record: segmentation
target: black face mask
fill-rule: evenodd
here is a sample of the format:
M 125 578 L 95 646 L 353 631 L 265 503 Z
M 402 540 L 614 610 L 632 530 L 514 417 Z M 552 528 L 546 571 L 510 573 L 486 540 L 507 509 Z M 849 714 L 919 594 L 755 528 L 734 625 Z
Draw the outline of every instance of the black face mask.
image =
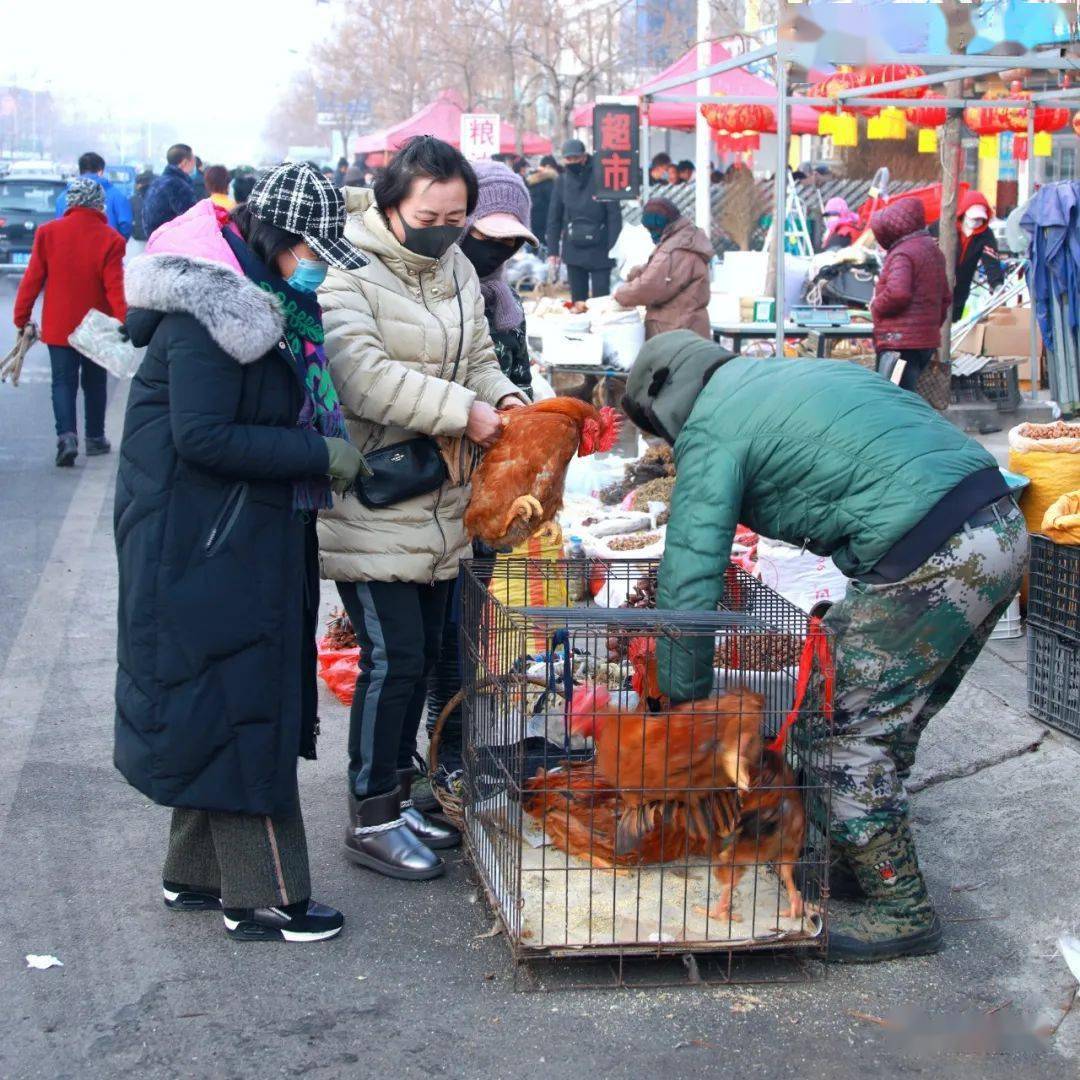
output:
M 488 238 L 481 239 L 467 233 L 460 242 L 461 249 L 476 270 L 478 277 L 482 279 L 496 272 L 515 252 L 520 245 L 513 246 Z
M 579 176 L 586 172 L 589 167 L 589 163 L 587 162 L 579 162 L 569 163 L 565 166 L 572 175 Z
M 463 227 L 450 225 L 414 227 L 404 218 L 400 211 L 396 212 L 405 234 L 403 246 L 416 254 L 434 259 L 440 259 L 461 237 Z

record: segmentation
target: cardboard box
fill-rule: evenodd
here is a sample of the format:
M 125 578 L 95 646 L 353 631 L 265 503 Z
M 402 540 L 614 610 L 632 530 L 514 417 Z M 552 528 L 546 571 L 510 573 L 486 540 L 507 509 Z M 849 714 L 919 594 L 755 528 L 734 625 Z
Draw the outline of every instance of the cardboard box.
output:
M 1007 357 L 1030 357 L 1031 307 L 1010 307 L 995 309 L 983 320 L 970 329 L 953 349 L 953 353 L 969 353 L 980 356 Z

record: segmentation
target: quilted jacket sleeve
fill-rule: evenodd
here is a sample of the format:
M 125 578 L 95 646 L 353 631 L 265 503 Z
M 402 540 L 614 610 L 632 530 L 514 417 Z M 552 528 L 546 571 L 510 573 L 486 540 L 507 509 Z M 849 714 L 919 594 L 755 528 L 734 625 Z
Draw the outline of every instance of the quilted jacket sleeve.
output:
M 495 353 L 486 317 L 483 298 L 478 289 L 473 312 L 472 340 L 476 343 L 469 357 L 464 384 L 473 391 L 480 400 L 494 406 L 503 398 L 509 395 L 519 397 L 526 405 L 530 401 L 521 391 L 502 371 Z
M 689 284 L 691 276 L 691 261 L 696 257 L 685 253 L 657 252 L 633 280 L 620 286 L 615 293 L 615 300 L 625 307 L 662 305 L 670 301 Z
M 475 389 L 410 368 L 389 356 L 381 336 L 370 296 L 355 275 L 331 274 L 319 295 L 326 334 L 325 346 L 334 384 L 342 404 L 355 416 L 377 424 L 399 426 L 418 433 L 436 436 L 458 436 L 465 431 L 471 406 L 478 394 Z M 497 368 L 489 340 L 488 345 L 492 364 Z
M 744 471 L 740 458 L 700 430 L 688 433 L 677 454 L 677 475 L 663 558 L 659 573 L 658 608 L 695 612 L 713 612 L 723 594 L 724 576 L 730 563 L 731 549 L 743 499 Z M 674 703 L 709 696 L 713 685 L 713 646 L 710 638 L 689 636 L 681 641 L 659 640 L 657 650 L 658 670 L 661 689 Z
M 878 282 L 871 308 L 874 318 L 898 316 L 912 303 L 914 285 L 912 261 L 903 253 L 898 252 L 887 259 Z
M 170 421 L 174 445 L 180 458 L 231 480 L 286 480 L 327 475 L 328 455 L 325 439 L 309 429 L 236 423 L 235 418 L 243 384 L 243 367 L 215 344 L 204 327 L 189 315 L 170 315 L 166 319 L 174 321 L 167 339 L 168 352 Z

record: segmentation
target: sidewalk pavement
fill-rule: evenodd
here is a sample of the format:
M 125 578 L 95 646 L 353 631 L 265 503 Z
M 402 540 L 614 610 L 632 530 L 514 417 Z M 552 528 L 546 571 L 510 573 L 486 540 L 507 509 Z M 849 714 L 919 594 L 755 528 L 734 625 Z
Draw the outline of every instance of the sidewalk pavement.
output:
M 6 611 L 10 644 L 0 675 L 0 723 L 5 734 L 0 764 L 0 971 L 0 1076 L 13 1078 L 346 1076 L 567 1077 L 829 1076 L 831 1080 L 926 1073 L 939 1077 L 1075 1077 L 1080 1056 L 1080 1005 L 1070 1011 L 1078 987 L 1054 946 L 1059 933 L 1080 931 L 1077 793 L 1080 789 L 1080 747 L 1025 715 L 1022 642 L 994 643 L 925 736 L 914 781 L 915 828 L 929 884 L 945 924 L 946 949 L 938 956 L 861 968 L 832 968 L 825 979 L 793 985 L 563 993 L 515 992 L 506 942 L 486 935 L 493 919 L 464 859 L 454 855 L 448 877 L 431 883 L 397 883 L 352 867 L 342 857 L 346 711 L 323 691 L 320 760 L 300 767 L 317 898 L 344 909 L 348 922 L 341 938 L 321 946 L 235 944 L 226 940 L 216 916 L 168 913 L 158 890 L 169 814 L 128 788 L 111 766 L 115 572 L 110 520 L 115 457 L 80 462 L 76 477 L 35 458 L 23 461 L 44 501 L 62 489 L 71 496 L 31 595 Z M 937 1052 L 913 1036 L 902 1014 L 921 1010 L 934 1014 L 961 1043 Z M 999 1031 L 1010 1026 L 1057 1029 L 1051 1037 L 1003 1042 Z M 27 953 L 55 954 L 64 968 L 25 970 Z M 107 430 L 118 442 L 120 411 L 114 400 Z M 11 511 L 0 483 L 0 517 Z

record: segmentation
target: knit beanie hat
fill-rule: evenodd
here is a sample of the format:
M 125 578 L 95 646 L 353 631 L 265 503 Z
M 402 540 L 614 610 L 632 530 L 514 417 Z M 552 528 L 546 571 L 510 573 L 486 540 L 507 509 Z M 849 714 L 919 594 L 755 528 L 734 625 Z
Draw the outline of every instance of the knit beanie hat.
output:
M 681 216 L 680 210 L 670 199 L 657 197 L 649 199 L 644 205 L 642 215 L 649 214 L 664 219 L 668 224 Z
M 68 209 L 79 206 L 103 212 L 105 208 L 105 193 L 103 187 L 94 179 L 87 177 L 81 177 L 72 181 L 66 192 L 66 200 Z
M 530 229 L 531 199 L 524 180 L 501 162 L 489 161 L 479 161 L 472 164 L 477 177 L 479 193 L 476 208 L 467 221 L 467 227 L 471 227 L 482 219 L 488 219 L 483 230 L 484 234 L 493 238 L 519 237 L 537 246 L 538 241 Z

